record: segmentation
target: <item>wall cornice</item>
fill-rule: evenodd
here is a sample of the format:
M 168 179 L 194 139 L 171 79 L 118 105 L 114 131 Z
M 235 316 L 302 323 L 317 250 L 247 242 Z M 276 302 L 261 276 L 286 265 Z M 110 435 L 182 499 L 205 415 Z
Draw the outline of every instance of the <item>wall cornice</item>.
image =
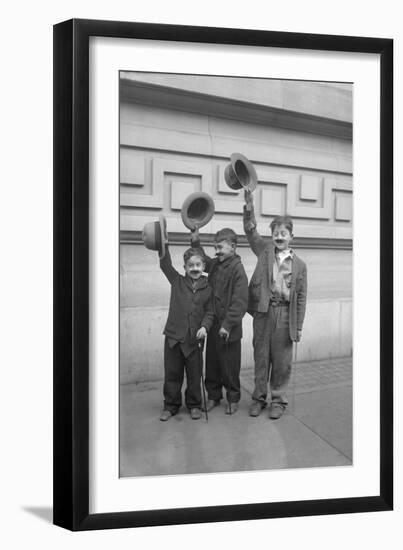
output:
M 257 124 L 334 137 L 345 140 L 352 141 L 352 123 L 279 108 L 238 100 L 155 84 L 122 79 L 120 83 L 120 97 L 121 101 L 134 103 L 218 117 L 225 118 Z
M 325 249 L 352 250 L 353 244 L 352 239 L 328 238 L 294 237 L 292 244 L 292 248 Z M 134 245 L 143 244 L 142 231 L 120 231 L 120 244 Z M 190 234 L 178 233 L 169 232 L 169 243 L 173 245 L 186 245 L 190 246 Z M 203 234 L 203 245 L 211 246 L 214 241 L 214 235 L 210 234 Z M 249 243 L 244 235 L 238 236 L 238 247 L 249 247 Z

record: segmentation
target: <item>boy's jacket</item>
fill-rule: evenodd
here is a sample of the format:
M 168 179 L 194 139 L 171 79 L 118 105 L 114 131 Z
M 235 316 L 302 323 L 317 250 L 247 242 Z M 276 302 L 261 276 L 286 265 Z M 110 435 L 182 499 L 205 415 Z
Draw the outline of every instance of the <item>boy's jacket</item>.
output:
M 235 341 L 242 338 L 242 320 L 247 310 L 248 296 L 248 280 L 241 259 L 237 254 L 220 263 L 217 258 L 211 260 L 208 267 L 209 277 L 209 282 L 213 289 L 213 302 L 215 321 L 229 332 L 229 341 Z M 219 271 L 221 271 L 221 275 L 217 276 Z
M 269 308 L 270 290 L 272 282 L 273 268 L 273 264 L 275 260 L 275 248 L 272 241 L 266 242 L 259 234 L 256 230 L 256 224 L 251 220 L 251 216 L 244 211 L 244 227 L 246 236 L 253 251 L 258 258 L 256 267 L 249 284 L 248 311 L 252 315 L 256 312 L 267 312 Z M 297 341 L 297 330 L 302 330 L 306 307 L 307 285 L 307 271 L 306 264 L 294 253 L 293 257 L 290 293 L 289 314 L 289 330 L 291 340 Z
M 200 277 L 196 282 L 195 288 L 192 284 L 192 280 L 189 277 L 181 275 L 172 265 L 171 257 L 168 248 L 164 257 L 160 262 L 160 266 L 171 285 L 171 290 L 170 303 L 168 317 L 164 332 L 166 336 L 183 343 L 190 333 L 190 343 L 197 346 L 196 333 L 203 326 L 209 331 L 213 321 L 212 291 L 205 276 Z

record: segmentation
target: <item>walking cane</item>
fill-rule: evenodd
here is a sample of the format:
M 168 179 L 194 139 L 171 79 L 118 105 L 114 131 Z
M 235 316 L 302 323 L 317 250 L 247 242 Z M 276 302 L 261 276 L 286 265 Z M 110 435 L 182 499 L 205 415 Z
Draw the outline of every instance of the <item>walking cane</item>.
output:
M 227 377 L 227 379 L 229 386 L 231 388 L 231 382 L 230 371 L 228 358 L 229 358 L 228 348 L 229 346 L 229 336 L 225 337 L 225 366 Z M 229 414 L 232 415 L 232 407 L 231 402 L 228 398 L 229 410 Z M 230 398 L 231 394 L 230 395 L 231 389 L 229 390 L 228 395 L 229 398 Z
M 206 422 L 208 422 L 208 415 L 206 399 L 204 380 L 203 373 L 203 354 L 204 340 L 200 340 L 198 343 L 199 351 L 199 361 L 201 376 L 202 391 L 203 395 L 204 408 L 206 415 Z
M 271 385 L 272 367 L 272 363 L 269 357 L 269 365 L 268 382 L 268 386 L 270 394 L 271 397 L 270 398 L 272 403 L 272 394 Z
M 292 408 L 295 415 L 295 397 L 296 379 L 296 375 L 297 371 L 295 367 L 296 367 L 297 359 L 297 349 L 298 343 L 296 340 L 294 343 L 295 346 L 294 359 L 292 363 L 292 369 L 293 383 L 292 396 L 293 406 Z

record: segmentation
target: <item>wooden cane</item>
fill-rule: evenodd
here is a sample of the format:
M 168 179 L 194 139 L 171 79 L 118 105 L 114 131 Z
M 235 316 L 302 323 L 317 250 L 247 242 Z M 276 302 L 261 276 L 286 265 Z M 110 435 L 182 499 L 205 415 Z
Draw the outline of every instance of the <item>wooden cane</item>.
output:
M 297 369 L 296 371 L 297 355 L 297 348 L 298 342 L 296 341 L 294 342 L 295 348 L 294 355 L 294 359 L 292 363 L 292 373 L 293 379 L 292 398 L 293 404 L 292 408 L 295 415 L 295 395 L 296 381 L 296 377 Z
M 206 398 L 204 381 L 203 366 L 204 361 L 203 360 L 203 354 L 204 340 L 200 340 L 198 343 L 199 351 L 199 361 L 201 376 L 201 381 L 203 397 L 204 407 L 205 412 L 206 416 L 206 422 L 208 422 L 208 415 Z

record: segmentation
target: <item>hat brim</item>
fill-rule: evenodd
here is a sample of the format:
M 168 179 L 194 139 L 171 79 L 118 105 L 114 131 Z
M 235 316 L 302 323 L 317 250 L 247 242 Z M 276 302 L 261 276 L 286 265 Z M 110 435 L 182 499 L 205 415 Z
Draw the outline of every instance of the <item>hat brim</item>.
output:
M 161 215 L 159 215 L 159 223 L 158 225 L 160 233 L 160 237 L 161 247 L 159 251 L 158 250 L 159 258 L 163 259 L 165 255 L 166 251 L 166 246 L 168 243 L 167 224 L 165 216 Z
M 243 188 L 253 192 L 256 188 L 258 180 L 256 171 L 252 163 L 243 155 L 239 153 L 233 153 L 230 158 L 232 169 L 242 187 Z M 237 170 L 237 163 L 240 162 L 244 164 L 248 173 L 248 183 L 244 182 L 242 177 L 240 177 L 239 170 Z
M 210 221 L 213 216 L 215 211 L 215 207 L 214 202 L 212 198 L 209 194 L 205 192 L 199 191 L 200 192 L 195 192 L 189 195 L 182 204 L 181 213 L 182 220 L 185 226 L 192 231 L 196 229 L 204 226 Z M 189 216 L 189 209 L 196 201 L 202 201 L 205 203 L 206 207 L 203 217 L 197 222 Z

